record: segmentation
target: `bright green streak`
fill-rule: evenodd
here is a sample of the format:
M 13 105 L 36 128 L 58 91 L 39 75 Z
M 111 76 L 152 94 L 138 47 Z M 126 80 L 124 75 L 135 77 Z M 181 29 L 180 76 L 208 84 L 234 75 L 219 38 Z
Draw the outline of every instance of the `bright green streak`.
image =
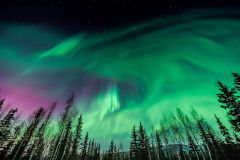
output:
M 176 106 L 187 112 L 192 105 L 200 112 L 201 112 L 210 123 L 215 125 L 214 113 L 221 117 L 225 116 L 226 111 L 220 108 L 218 103 L 216 94 L 219 93 L 216 83 L 216 79 L 220 79 L 223 83 L 232 84 L 232 81 L 230 72 L 239 72 L 240 65 L 239 61 L 240 57 L 240 21 L 233 18 L 198 18 L 213 14 L 209 11 L 204 10 L 193 15 L 191 11 L 183 16 L 179 15 L 165 17 L 142 23 L 135 25 L 103 32 L 96 34 L 78 34 L 59 42 L 58 36 L 45 33 L 53 39 L 53 43 L 44 52 L 38 49 L 33 50 L 32 54 L 20 59 L 17 63 L 21 63 L 22 68 L 17 80 L 22 80 L 25 76 L 45 72 L 57 72 L 68 68 L 70 72 L 67 76 L 59 77 L 60 79 L 64 79 L 65 84 L 51 92 L 57 95 L 62 95 L 66 88 L 75 88 L 70 84 L 72 80 L 82 73 L 88 73 L 103 80 L 111 80 L 115 82 L 114 84 L 109 84 L 107 90 L 102 91 L 96 96 L 87 95 L 86 97 L 78 97 L 77 104 L 83 113 L 84 123 L 84 131 L 89 131 L 91 137 L 102 142 L 110 143 L 112 137 L 117 142 L 128 142 L 133 124 L 138 125 L 140 120 L 148 127 L 152 126 L 157 127 L 162 114 L 175 109 Z M 6 52 L 6 56 L 14 61 L 20 57 L 17 46 L 10 52 Z M 124 84 L 126 83 L 136 87 L 132 94 L 128 94 L 126 87 L 120 88 L 119 84 Z M 1 51 L 9 51 L 6 46 L 0 45 Z M 40 91 L 44 94 L 50 96 L 49 91 Z M 40 36 L 40 32 L 36 29 L 35 35 Z M 28 81 L 33 84 L 34 78 Z M 30 65 L 25 64 L 31 60 Z M 78 83 L 83 83 L 80 78 Z M 222 118 L 222 121 L 227 122 L 227 120 Z M 14 65 L 16 62 L 9 61 Z

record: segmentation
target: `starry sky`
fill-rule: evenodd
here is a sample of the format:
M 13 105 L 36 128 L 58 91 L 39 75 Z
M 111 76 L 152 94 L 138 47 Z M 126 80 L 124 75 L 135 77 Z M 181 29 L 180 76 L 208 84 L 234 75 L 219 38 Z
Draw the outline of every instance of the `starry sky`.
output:
M 46 107 L 54 100 L 59 102 L 56 115 L 64 108 L 64 102 L 72 92 L 76 93 L 75 105 L 83 115 L 84 122 L 83 133 L 89 132 L 90 137 L 108 147 L 112 138 L 117 144 L 123 142 L 126 148 L 129 144 L 132 125 L 138 125 L 140 120 L 147 127 L 158 127 L 162 114 L 174 110 L 177 106 L 187 113 L 191 106 L 195 107 L 199 112 L 203 114 L 210 124 L 215 125 L 214 113 L 221 117 L 221 120 L 227 124 L 227 118 L 224 119 L 226 111 L 220 108 L 216 94 L 219 93 L 216 82 L 220 80 L 231 87 L 233 79 L 230 72 L 240 73 L 240 46 L 240 20 L 239 3 L 235 1 L 202 1 L 191 3 L 175 1 L 156 1 L 150 0 L 146 2 L 140 1 L 99 1 L 95 0 L 82 3 L 75 1 L 35 1 L 17 2 L 11 1 L 1 2 L 0 15 L 0 80 L 1 96 L 14 107 L 18 107 L 22 117 L 26 117 L 40 106 Z

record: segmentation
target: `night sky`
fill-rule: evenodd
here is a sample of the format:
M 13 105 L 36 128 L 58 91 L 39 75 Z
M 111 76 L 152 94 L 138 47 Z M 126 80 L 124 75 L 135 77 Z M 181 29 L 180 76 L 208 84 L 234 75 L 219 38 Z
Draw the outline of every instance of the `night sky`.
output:
M 195 1 L 190 3 L 170 0 L 166 1 L 123 1 L 119 0 L 105 1 L 66 1 L 24 1 L 19 2 L 13 1 L 0 2 L 0 79 L 1 97 L 6 99 L 6 103 L 11 103 L 13 107 L 18 107 L 24 118 L 41 106 L 46 107 L 56 99 L 59 103 L 56 115 L 64 108 L 64 102 L 73 91 L 77 94 L 75 104 L 83 115 L 84 123 L 83 128 L 84 134 L 88 131 L 91 138 L 108 146 L 112 138 L 118 144 L 122 141 L 125 146 L 129 146 L 131 130 L 134 124 L 138 125 L 140 121 L 147 127 L 153 126 L 157 128 L 163 113 L 166 114 L 179 106 L 186 114 L 192 105 L 203 114 L 210 124 L 215 125 L 214 113 L 221 117 L 221 120 L 227 124 L 226 111 L 220 107 L 216 94 L 218 94 L 217 79 L 231 87 L 233 80 L 231 72 L 240 73 L 240 3 L 236 1 Z

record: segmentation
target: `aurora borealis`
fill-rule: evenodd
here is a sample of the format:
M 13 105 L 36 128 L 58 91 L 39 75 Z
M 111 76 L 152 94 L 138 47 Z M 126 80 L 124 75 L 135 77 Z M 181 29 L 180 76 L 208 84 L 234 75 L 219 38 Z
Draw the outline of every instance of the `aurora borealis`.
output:
M 46 27 L 23 24 L 0 24 L 1 35 L 0 40 L 0 78 L 1 96 L 14 106 L 18 107 L 23 116 L 27 116 L 40 106 L 47 107 L 54 99 L 59 102 L 56 114 L 64 107 L 64 103 L 70 93 L 75 91 L 76 95 L 75 104 L 83 115 L 84 124 L 83 128 L 84 132 L 88 131 L 90 136 L 106 145 L 113 139 L 118 143 L 123 142 L 127 147 L 130 136 L 130 131 L 133 125 L 141 121 L 147 127 L 158 127 L 162 114 L 166 114 L 178 107 L 187 113 L 191 106 L 195 107 L 207 119 L 210 124 L 215 124 L 214 113 L 224 118 L 226 112 L 221 108 L 216 95 L 219 91 L 216 83 L 217 79 L 230 86 L 232 82 L 231 72 L 239 73 L 240 63 L 240 30 L 239 11 L 231 8 L 222 10 L 216 9 L 197 9 L 186 10 L 185 14 L 174 14 L 119 27 L 95 32 L 84 30 L 70 36 Z M 228 119 L 222 119 L 226 124 Z

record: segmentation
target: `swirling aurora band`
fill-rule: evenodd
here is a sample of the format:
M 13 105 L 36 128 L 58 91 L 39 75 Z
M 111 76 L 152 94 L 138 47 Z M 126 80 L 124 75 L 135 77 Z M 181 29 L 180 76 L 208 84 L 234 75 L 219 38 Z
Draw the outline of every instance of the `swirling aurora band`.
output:
M 1 88 L 3 97 L 14 106 L 19 108 L 23 116 L 27 116 L 40 106 L 48 106 L 52 100 L 60 101 L 58 112 L 64 107 L 64 102 L 70 93 L 75 91 L 76 97 L 75 105 L 80 109 L 84 119 L 84 132 L 89 131 L 91 137 L 107 146 L 113 138 L 116 143 L 122 142 L 128 145 L 130 137 L 130 130 L 134 124 L 138 125 L 141 120 L 146 127 L 158 127 L 162 113 L 166 113 L 178 107 L 187 112 L 193 105 L 210 123 L 215 124 L 214 113 L 224 118 L 226 111 L 220 108 L 215 94 L 219 92 L 216 83 L 216 78 L 227 84 L 232 84 L 231 72 L 239 72 L 240 65 L 239 61 L 240 57 L 240 22 L 233 11 L 202 10 L 196 11 L 190 10 L 185 15 L 179 14 L 158 18 L 136 24 L 95 33 L 84 31 L 69 37 L 42 27 L 34 27 L 29 25 L 1 24 L 0 50 L 1 54 L 0 62 Z

